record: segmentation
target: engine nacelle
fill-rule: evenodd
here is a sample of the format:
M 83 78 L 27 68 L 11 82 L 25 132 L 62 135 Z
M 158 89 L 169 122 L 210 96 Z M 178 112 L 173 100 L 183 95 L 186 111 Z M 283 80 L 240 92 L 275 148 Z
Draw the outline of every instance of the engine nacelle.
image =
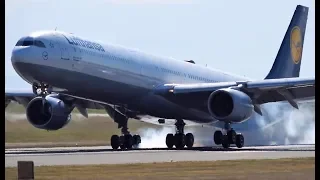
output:
M 71 109 L 61 100 L 57 98 L 52 95 L 47 95 L 45 98 L 45 102 L 43 105 L 43 101 L 41 97 L 36 97 L 30 101 L 26 109 L 26 113 L 28 121 L 35 127 L 38 128 L 48 130 L 57 130 L 63 127 L 67 124 L 68 124 L 71 118 Z
M 228 122 L 239 123 L 249 119 L 253 112 L 254 108 L 251 98 L 246 94 L 240 91 L 234 89 L 226 88 L 224 89 L 220 89 L 215 91 L 210 94 L 208 101 L 208 109 L 211 115 L 216 119 L 220 121 L 224 121 Z

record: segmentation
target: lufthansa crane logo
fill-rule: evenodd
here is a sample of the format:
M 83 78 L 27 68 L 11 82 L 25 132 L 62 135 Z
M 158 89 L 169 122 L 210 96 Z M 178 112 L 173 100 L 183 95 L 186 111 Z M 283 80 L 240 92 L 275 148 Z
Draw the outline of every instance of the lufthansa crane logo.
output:
M 298 64 L 300 62 L 302 54 L 302 40 L 300 28 L 297 26 L 296 26 L 292 29 L 291 33 L 290 42 L 291 53 L 292 59 L 295 64 Z
M 42 54 L 43 59 L 46 60 L 48 59 L 48 54 L 45 50 Z

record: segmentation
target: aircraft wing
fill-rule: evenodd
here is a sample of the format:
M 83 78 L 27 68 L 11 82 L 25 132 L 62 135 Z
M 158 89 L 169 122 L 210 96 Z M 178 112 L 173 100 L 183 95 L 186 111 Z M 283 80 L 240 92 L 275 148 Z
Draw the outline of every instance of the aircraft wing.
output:
M 62 93 L 58 94 L 63 98 L 61 99 L 67 100 L 73 103 L 75 106 L 83 116 L 88 117 L 88 113 L 87 113 L 86 109 L 107 109 L 105 108 L 112 106 L 109 104 L 92 100 L 85 99 L 80 97 L 76 97 L 74 96 Z M 24 90 L 6 89 L 5 92 L 5 108 L 9 105 L 11 101 L 14 101 L 22 105 L 26 108 L 29 102 L 35 97 L 36 97 L 34 93 L 30 90 L 28 89 Z
M 192 108 L 207 110 L 207 101 L 209 96 L 213 91 L 224 88 L 233 88 L 243 92 L 251 97 L 256 107 L 261 104 L 272 102 L 284 101 L 288 101 L 293 107 L 298 108 L 298 104 L 294 100 L 299 99 L 314 98 L 315 94 L 315 78 L 285 78 L 281 79 L 269 79 L 254 81 L 231 82 L 209 83 L 179 84 L 166 84 L 158 88 L 156 88 L 155 93 L 164 97 L 171 101 Z M 58 94 L 64 99 L 72 102 L 82 115 L 88 117 L 86 109 L 107 109 L 113 106 L 113 105 L 105 103 L 61 93 Z M 28 104 L 35 96 L 31 90 L 5 90 L 5 108 L 13 100 L 26 107 Z M 260 114 L 259 110 L 255 108 L 256 112 Z
M 9 105 L 11 101 L 15 101 L 24 106 L 25 108 L 27 105 L 35 96 L 32 91 L 27 89 L 25 90 L 17 90 L 13 89 L 7 90 L 6 88 L 5 93 L 5 108 Z
M 298 108 L 298 104 L 294 101 L 297 99 L 310 99 L 314 98 L 315 94 L 315 78 L 283 78 L 281 79 L 268 79 L 253 81 L 230 82 L 208 83 L 180 84 L 166 84 L 156 89 L 155 93 L 160 95 L 166 98 L 171 101 L 182 104 L 185 104 L 186 106 L 195 108 L 200 105 L 200 109 L 206 106 L 209 95 L 214 91 L 224 88 L 231 88 L 236 89 L 245 93 L 250 97 L 255 105 L 259 105 L 271 102 L 288 101 L 293 107 Z

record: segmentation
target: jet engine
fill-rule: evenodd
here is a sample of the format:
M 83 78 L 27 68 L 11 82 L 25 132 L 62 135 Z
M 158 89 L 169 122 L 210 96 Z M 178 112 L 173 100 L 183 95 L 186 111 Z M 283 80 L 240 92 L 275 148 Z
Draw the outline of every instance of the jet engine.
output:
M 254 108 L 251 98 L 246 94 L 240 91 L 234 89 L 228 88 L 224 88 L 226 89 L 220 89 L 215 91 L 211 93 L 208 99 L 208 109 L 210 114 L 216 119 L 220 121 L 224 121 L 228 122 L 239 123 L 249 119 L 253 112 Z
M 71 113 L 72 109 L 63 102 L 63 101 L 56 97 L 52 95 L 47 95 L 44 100 L 40 97 L 36 97 L 30 101 L 26 109 L 26 113 L 28 121 L 35 127 L 38 128 L 48 130 L 56 130 L 60 129 L 69 123 L 69 122 L 71 118 Z

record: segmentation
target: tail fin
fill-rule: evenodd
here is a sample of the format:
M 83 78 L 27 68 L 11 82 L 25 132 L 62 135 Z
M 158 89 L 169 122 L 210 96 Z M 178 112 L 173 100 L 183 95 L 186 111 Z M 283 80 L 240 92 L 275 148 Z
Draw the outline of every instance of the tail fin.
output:
M 265 79 L 289 78 L 292 77 L 299 77 L 300 71 L 301 60 L 303 48 L 304 38 L 308 16 L 308 12 L 309 8 L 298 4 L 294 13 L 289 26 L 286 33 L 279 50 L 271 70 Z

